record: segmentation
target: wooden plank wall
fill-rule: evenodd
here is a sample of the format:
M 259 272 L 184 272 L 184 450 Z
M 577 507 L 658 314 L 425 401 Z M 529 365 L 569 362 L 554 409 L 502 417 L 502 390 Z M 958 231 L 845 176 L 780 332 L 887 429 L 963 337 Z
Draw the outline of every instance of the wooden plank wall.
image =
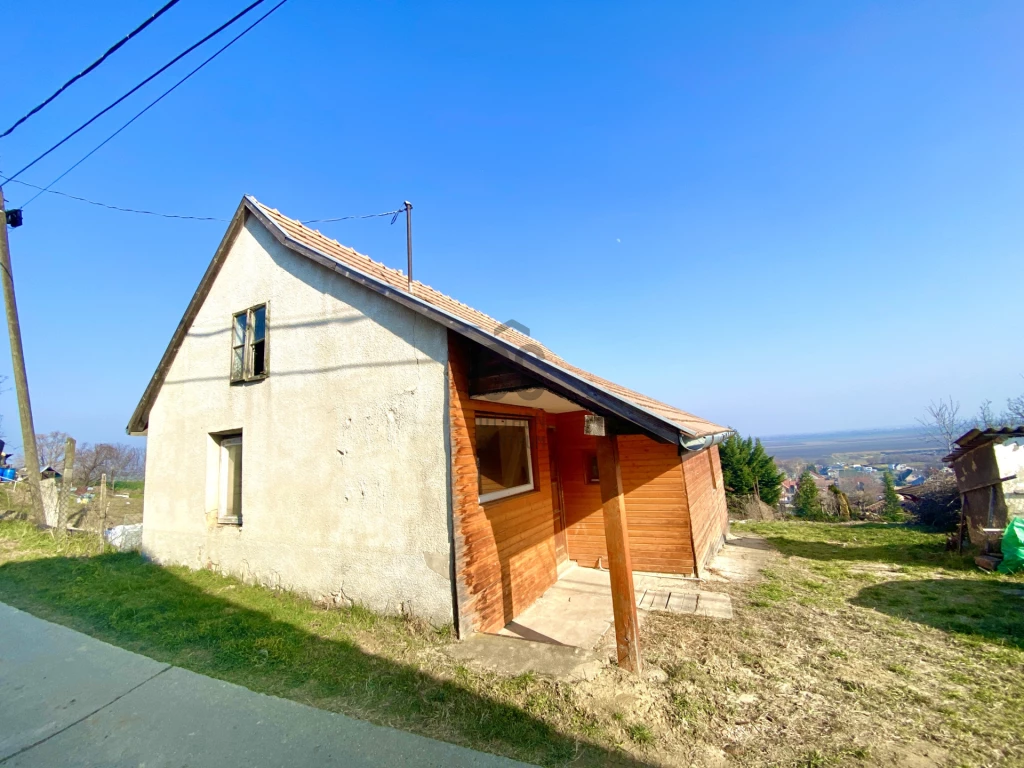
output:
M 699 573 L 718 549 L 728 528 L 728 515 L 718 445 L 688 456 L 682 464 L 694 537 L 694 547 Z
M 641 436 L 620 436 L 618 441 L 633 568 L 637 570 L 691 575 L 695 572 L 686 493 L 676 447 Z M 558 460 L 562 478 L 566 512 L 568 555 L 584 567 L 597 567 L 599 559 L 607 568 L 607 555 L 599 484 L 586 482 L 586 458 L 596 452 L 596 439 L 583 434 L 583 412 L 550 415 L 558 432 Z
M 452 467 L 452 493 L 457 597 L 460 634 L 498 631 L 517 616 L 557 580 L 546 413 L 542 411 L 473 400 L 468 397 L 468 365 L 471 343 L 449 332 L 449 406 Z M 478 502 L 478 480 L 474 446 L 475 418 L 477 413 L 491 415 L 513 415 L 530 419 L 531 454 L 536 490 L 483 505 Z

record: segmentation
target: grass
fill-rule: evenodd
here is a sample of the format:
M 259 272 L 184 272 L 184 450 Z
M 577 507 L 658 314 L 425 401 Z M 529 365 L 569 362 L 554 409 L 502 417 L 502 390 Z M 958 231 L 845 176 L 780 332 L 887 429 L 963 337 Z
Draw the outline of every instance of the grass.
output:
M 211 572 L 157 567 L 132 554 L 103 553 L 96 538 L 75 535 L 62 543 L 22 522 L 0 522 L 0 601 L 153 658 L 274 695 L 542 765 L 899 765 L 1024 765 L 1020 725 L 1024 717 L 1024 578 L 981 573 L 967 560 L 943 552 L 944 536 L 901 525 L 773 523 L 742 527 L 765 537 L 779 549 L 758 583 L 709 583 L 708 588 L 731 594 L 737 619 L 729 622 L 663 613 L 647 615 L 641 643 L 647 665 L 665 671 L 668 681 L 632 677 L 613 668 L 591 681 L 566 685 L 529 674 L 506 678 L 463 667 L 444 654 L 451 633 L 405 618 L 380 616 L 359 607 L 326 610 L 296 595 L 249 585 Z
M 256 690 L 476 748 L 546 765 L 560 765 L 575 757 L 583 765 L 636 764 L 605 737 L 604 745 L 592 742 L 601 735 L 600 724 L 577 705 L 573 689 L 527 675 L 509 679 L 474 673 L 451 662 L 442 650 L 451 632 L 401 617 L 384 617 L 359 607 L 327 610 L 295 595 L 251 585 L 207 571 L 157 567 L 133 553 L 99 552 L 98 539 L 84 535 L 71 537 L 63 545 L 24 522 L 2 522 L 0 530 L 0 601 L 146 656 Z

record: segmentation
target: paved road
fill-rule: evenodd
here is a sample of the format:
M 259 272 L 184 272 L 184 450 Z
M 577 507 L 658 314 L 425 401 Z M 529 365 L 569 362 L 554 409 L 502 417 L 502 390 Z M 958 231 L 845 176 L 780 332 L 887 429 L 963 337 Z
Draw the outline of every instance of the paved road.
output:
M 511 768 L 523 764 L 264 695 L 149 659 L 42 620 L 0 603 L 0 765 L 37 767 L 94 766 L 162 768 L 256 768 L 284 766 L 444 766 L 448 768 Z

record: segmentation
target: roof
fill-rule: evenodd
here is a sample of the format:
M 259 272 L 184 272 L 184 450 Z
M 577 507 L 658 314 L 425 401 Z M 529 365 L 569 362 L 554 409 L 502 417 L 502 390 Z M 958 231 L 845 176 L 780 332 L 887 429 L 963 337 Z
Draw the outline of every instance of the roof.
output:
M 990 443 L 1002 441 L 1009 438 L 1024 438 L 1024 426 L 1011 427 L 988 428 L 983 430 L 975 428 L 970 430 L 956 440 L 957 448 L 943 458 L 943 462 L 952 463 L 956 460 L 970 451 Z
M 129 434 L 139 434 L 147 428 L 149 410 L 170 365 L 205 297 L 235 236 L 249 214 L 255 215 L 281 244 L 461 333 L 519 364 L 543 380 L 550 380 L 565 389 L 663 437 L 673 437 L 684 445 L 695 438 L 721 438 L 732 430 L 604 379 L 569 363 L 527 335 L 418 281 L 409 282 L 407 276 L 400 270 L 390 268 L 331 239 L 249 196 L 245 195 L 208 269 L 128 426 Z

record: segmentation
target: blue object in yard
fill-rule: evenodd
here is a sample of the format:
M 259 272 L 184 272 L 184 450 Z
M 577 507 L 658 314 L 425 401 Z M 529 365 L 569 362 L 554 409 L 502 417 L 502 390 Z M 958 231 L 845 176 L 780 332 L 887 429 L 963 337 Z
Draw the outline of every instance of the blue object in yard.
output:
M 16 471 L 14 468 L 4 467 L 0 467 L 0 481 L 14 481 L 16 478 Z

